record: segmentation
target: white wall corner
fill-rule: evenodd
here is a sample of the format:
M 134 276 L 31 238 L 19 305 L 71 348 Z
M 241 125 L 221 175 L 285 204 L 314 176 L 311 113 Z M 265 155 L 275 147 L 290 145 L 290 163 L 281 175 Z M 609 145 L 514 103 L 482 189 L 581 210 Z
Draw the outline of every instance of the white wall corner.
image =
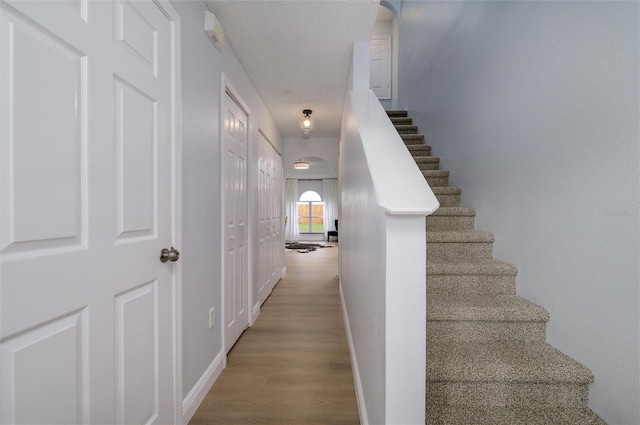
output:
M 364 41 L 362 42 L 354 42 L 352 68 L 352 91 L 368 91 L 370 86 L 370 41 Z
M 183 407 L 182 424 L 187 424 L 191 419 L 202 402 L 212 387 L 215 382 L 222 372 L 226 365 L 226 356 L 223 348 L 217 355 L 196 384 L 186 396 L 183 400 Z

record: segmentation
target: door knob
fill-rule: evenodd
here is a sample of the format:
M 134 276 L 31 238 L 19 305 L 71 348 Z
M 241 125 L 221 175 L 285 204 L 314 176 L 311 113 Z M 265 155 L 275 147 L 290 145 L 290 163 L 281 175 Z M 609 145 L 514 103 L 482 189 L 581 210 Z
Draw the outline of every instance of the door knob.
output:
M 161 250 L 160 257 L 159 257 L 161 262 L 164 263 L 168 261 L 174 262 L 178 260 L 180 256 L 180 254 L 178 250 L 177 250 L 173 247 L 169 248 L 171 249 L 164 248 Z

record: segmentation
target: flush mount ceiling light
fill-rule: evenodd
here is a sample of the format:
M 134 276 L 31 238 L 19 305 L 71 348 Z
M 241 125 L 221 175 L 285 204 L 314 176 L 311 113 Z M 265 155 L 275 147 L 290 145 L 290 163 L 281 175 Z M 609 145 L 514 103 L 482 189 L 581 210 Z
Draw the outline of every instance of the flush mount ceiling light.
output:
M 299 170 L 304 170 L 309 169 L 310 165 L 310 163 L 301 159 L 294 163 L 294 169 Z
M 309 137 L 311 130 L 313 130 L 315 124 L 313 118 L 311 118 L 312 110 L 308 109 L 304 109 L 306 110 L 303 110 L 303 116 L 299 121 L 299 125 L 302 130 L 303 130 L 303 134 L 305 137 Z

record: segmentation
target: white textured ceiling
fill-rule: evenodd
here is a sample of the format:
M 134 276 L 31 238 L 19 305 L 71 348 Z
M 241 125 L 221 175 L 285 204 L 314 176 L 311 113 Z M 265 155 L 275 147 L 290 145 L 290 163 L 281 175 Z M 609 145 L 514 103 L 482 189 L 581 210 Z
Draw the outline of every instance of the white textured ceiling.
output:
M 225 42 L 229 42 L 245 69 L 284 137 L 300 137 L 302 132 L 297 124 L 303 109 L 312 109 L 316 124 L 311 137 L 339 137 L 343 103 L 348 81 L 354 41 L 365 41 L 370 39 L 375 21 L 379 0 L 207 0 L 207 5 L 216 16 L 224 30 Z

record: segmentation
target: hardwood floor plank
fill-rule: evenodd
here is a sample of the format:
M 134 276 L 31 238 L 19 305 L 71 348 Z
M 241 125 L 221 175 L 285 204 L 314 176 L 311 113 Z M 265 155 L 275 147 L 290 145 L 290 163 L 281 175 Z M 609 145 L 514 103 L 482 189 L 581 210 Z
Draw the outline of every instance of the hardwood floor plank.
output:
M 254 326 L 246 330 L 229 354 L 227 365 L 189 424 L 260 424 L 267 425 L 278 424 L 303 425 L 307 424 L 352 425 L 359 424 L 359 420 L 351 367 L 339 296 L 337 269 L 338 248 L 334 247 L 303 254 L 291 251 L 286 252 L 287 277 L 279 282 L 271 295 L 261 308 L 261 314 Z

